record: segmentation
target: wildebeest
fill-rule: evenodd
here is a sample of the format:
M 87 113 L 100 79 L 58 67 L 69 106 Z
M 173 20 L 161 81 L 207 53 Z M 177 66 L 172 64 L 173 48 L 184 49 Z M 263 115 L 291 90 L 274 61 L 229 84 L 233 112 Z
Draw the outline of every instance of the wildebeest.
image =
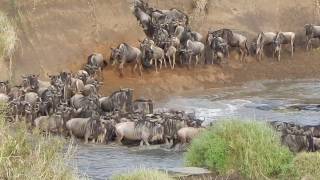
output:
M 64 124 L 62 116 L 61 118 L 61 113 L 57 114 L 55 114 L 48 116 L 41 116 L 35 119 L 34 122 L 35 126 L 41 130 L 47 133 L 58 133 L 62 134 L 63 128 L 63 124 Z
M 69 120 L 66 124 L 66 126 L 71 136 L 71 137 L 76 138 L 74 137 L 80 138 L 84 138 L 86 144 L 87 142 L 88 144 L 89 139 L 93 139 L 95 140 L 98 138 L 99 134 L 100 131 L 101 133 L 101 124 L 100 120 L 92 117 L 88 118 L 74 118 Z
M 274 40 L 274 45 L 273 58 L 276 53 L 277 55 L 278 61 L 280 61 L 281 55 L 281 53 L 282 45 L 287 44 L 291 45 L 290 46 L 291 53 L 291 57 L 293 57 L 294 48 L 295 38 L 295 33 L 291 32 L 278 32 Z
M 120 143 L 123 138 L 125 138 L 129 140 L 140 140 L 140 146 L 143 146 L 144 143 L 149 146 L 149 141 L 153 142 L 154 141 L 158 140 L 162 140 L 164 130 L 162 125 L 161 124 L 152 122 L 145 121 L 140 123 L 132 122 L 123 122 L 115 125 L 116 130 L 117 142 Z
M 138 99 L 133 102 L 133 112 L 137 112 L 147 114 L 152 114 L 153 112 L 153 104 L 152 100 L 146 99 Z
M 208 45 L 210 43 L 210 39 L 212 39 L 212 37 L 220 37 L 224 39 L 227 42 L 228 46 L 233 47 L 239 48 L 240 54 L 240 61 L 243 62 L 246 58 L 247 55 L 249 55 L 249 51 L 247 43 L 247 38 L 241 34 L 232 32 L 230 29 L 219 29 L 221 30 L 213 31 L 209 31 L 207 37 L 207 41 Z
M 320 39 L 320 26 L 318 26 L 311 24 L 307 24 L 304 26 L 307 38 L 306 49 L 308 52 L 310 44 L 311 46 L 312 49 L 312 42 L 311 44 L 312 39 Z
M 101 72 L 103 68 L 107 66 L 107 61 L 104 59 L 102 54 L 98 53 L 95 53 L 91 54 L 89 57 L 88 55 L 88 60 L 87 64 L 98 68 L 99 71 Z
M 200 134 L 200 132 L 204 130 L 204 128 L 185 127 L 180 129 L 179 129 L 177 133 L 179 141 L 181 142 L 179 143 L 185 144 L 191 142 L 192 139 L 196 137 L 196 136 Z
M 135 71 L 138 66 L 139 70 L 140 76 L 142 76 L 142 71 L 141 56 L 141 52 L 138 48 L 132 47 L 125 43 L 121 43 L 116 49 L 112 49 L 110 60 L 113 65 L 117 63 L 119 63 L 119 66 L 120 76 L 123 76 L 123 72 L 124 64 L 126 63 L 130 63 L 134 62 L 135 64 L 133 69 L 133 73 Z
M 164 50 L 157 46 L 152 44 L 148 45 L 142 45 L 141 43 L 142 58 L 143 56 L 144 61 L 150 61 L 148 62 L 152 65 L 154 62 L 155 66 L 156 72 L 158 72 L 158 60 L 160 63 L 160 70 L 162 67 L 162 63 L 164 62 L 166 67 Z
M 93 112 L 99 111 L 99 104 L 98 99 L 87 97 L 89 96 L 84 96 L 81 94 L 75 94 L 71 99 L 71 106 L 77 111 L 78 117 L 86 118 L 91 116 Z
M 39 84 L 38 79 L 39 75 L 29 75 L 27 76 L 22 76 L 23 79 L 22 84 L 23 87 L 25 92 L 31 91 L 36 92 L 37 92 L 39 88 Z
M 147 31 L 150 26 L 151 22 L 151 17 L 146 13 L 139 7 L 134 7 L 134 14 L 139 22 L 142 26 L 144 31 Z
M 180 50 L 182 53 L 186 55 L 189 67 L 191 66 L 192 57 L 195 57 L 196 59 L 195 64 L 196 66 L 199 62 L 199 58 L 202 58 L 204 51 L 205 47 L 203 43 L 201 42 L 194 41 L 188 40 L 186 44 L 186 49 L 182 50 Z
M 263 52 L 264 54 L 264 49 L 265 45 L 269 45 L 273 43 L 275 38 L 276 38 L 276 33 L 272 32 L 262 32 L 260 33 L 259 33 L 257 38 L 256 45 L 256 55 L 258 60 L 262 60 Z
M 173 45 L 168 45 L 165 49 L 165 56 L 168 58 L 169 62 L 170 65 L 172 70 L 174 69 L 176 62 L 176 54 L 177 50 L 175 46 Z
M 133 89 L 126 88 L 128 89 L 121 89 L 112 93 L 111 95 L 107 97 L 103 97 L 99 99 L 100 106 L 103 111 L 107 112 L 111 112 L 117 110 L 119 110 L 123 112 L 130 112 L 132 111 L 133 93 Z
M 231 47 L 235 47 L 239 48 L 240 52 L 240 61 L 242 62 L 246 60 L 246 56 L 250 55 L 249 54 L 249 51 L 247 43 L 247 39 L 246 37 L 242 35 L 237 33 L 233 33 L 233 37 L 231 42 L 229 42 L 229 44 Z
M 211 63 L 213 64 L 214 62 L 214 58 L 216 58 L 220 60 L 220 64 L 223 57 L 228 56 L 229 56 L 229 48 L 227 42 L 221 37 L 216 37 L 210 34 L 208 37 L 208 44 L 210 49 L 212 53 L 212 59 Z
M 165 142 L 167 145 L 171 143 L 172 145 L 173 141 L 173 140 L 177 139 L 177 134 L 178 130 L 182 128 L 187 126 L 187 122 L 181 119 L 174 117 L 170 114 L 163 114 L 162 116 L 165 120 L 163 124 L 164 128 L 164 134 Z
M 28 92 L 26 93 L 25 93 L 24 97 L 24 101 L 32 105 L 35 105 L 40 99 L 39 100 L 39 95 L 37 93 L 33 92 Z
M 0 93 L 7 94 L 10 92 L 9 83 L 9 81 L 0 81 Z

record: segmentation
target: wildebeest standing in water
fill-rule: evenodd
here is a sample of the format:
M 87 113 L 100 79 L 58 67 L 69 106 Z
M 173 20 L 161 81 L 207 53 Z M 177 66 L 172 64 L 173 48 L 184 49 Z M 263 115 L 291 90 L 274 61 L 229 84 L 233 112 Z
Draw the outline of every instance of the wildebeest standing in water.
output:
M 121 43 L 117 48 L 113 49 L 111 47 L 112 53 L 111 51 L 110 61 L 112 65 L 119 63 L 119 66 L 120 76 L 123 76 L 124 72 L 123 74 L 124 64 L 127 63 L 135 63 L 133 70 L 134 73 L 136 69 L 138 66 L 139 70 L 140 76 L 142 76 L 142 71 L 141 56 L 141 52 L 138 48 L 132 47 L 125 43 Z
M 92 117 L 88 118 L 76 118 L 69 120 L 66 124 L 67 129 L 68 129 L 70 134 L 73 138 L 77 137 L 78 138 L 84 138 L 86 144 L 90 140 L 88 139 L 97 140 L 97 138 L 98 138 L 101 126 L 101 124 L 100 120 L 95 118 L 96 117 Z
M 144 121 L 142 122 L 126 122 L 120 123 L 115 125 L 116 131 L 117 141 L 120 145 L 122 139 L 125 138 L 129 140 L 140 140 L 140 146 L 144 146 L 142 145 L 145 144 L 149 147 L 149 141 L 154 142 L 152 141 L 162 140 L 163 136 L 164 130 L 163 126 L 157 122 L 154 122 Z

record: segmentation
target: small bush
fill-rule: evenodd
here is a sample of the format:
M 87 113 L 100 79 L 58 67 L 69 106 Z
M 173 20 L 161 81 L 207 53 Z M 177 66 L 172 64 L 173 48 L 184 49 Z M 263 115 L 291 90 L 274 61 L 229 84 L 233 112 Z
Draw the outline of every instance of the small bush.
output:
M 168 174 L 155 170 L 141 169 L 131 173 L 129 173 L 112 177 L 113 180 L 173 180 L 173 178 L 170 178 Z
M 315 153 L 308 153 L 304 152 L 297 155 L 294 159 L 293 163 L 296 170 L 297 175 L 299 178 L 300 179 L 304 177 L 311 177 L 311 179 L 320 179 L 320 170 L 319 172 L 320 164 L 320 154 L 319 152 Z
M 0 114 L 0 179 L 19 179 L 23 180 L 50 179 L 67 179 L 65 180 L 79 179 L 79 178 L 72 168 L 66 165 L 66 164 L 70 157 L 70 151 L 64 154 L 62 152 L 63 148 L 65 144 L 64 140 L 58 137 L 45 137 L 35 132 L 31 133 L 26 126 L 25 123 L 7 123 L 4 116 L 5 112 L 5 106 L 1 105 Z
M 243 176 L 250 179 L 261 179 L 267 177 L 277 177 L 289 173 L 292 166 L 293 155 L 287 147 L 282 146 L 279 135 L 270 127 L 265 123 L 253 121 L 244 121 L 229 120 L 219 122 L 213 127 L 210 128 L 192 142 L 190 148 L 186 154 L 186 159 L 187 165 L 206 167 L 212 170 L 218 171 L 219 173 L 224 174 L 232 170 L 236 170 Z

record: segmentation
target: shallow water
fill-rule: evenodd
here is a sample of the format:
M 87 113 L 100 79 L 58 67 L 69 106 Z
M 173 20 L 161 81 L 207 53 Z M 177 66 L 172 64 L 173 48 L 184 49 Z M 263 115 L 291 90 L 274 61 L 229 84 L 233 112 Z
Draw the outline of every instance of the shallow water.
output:
M 239 87 L 233 87 L 221 89 L 210 89 L 199 92 L 190 92 L 178 97 L 171 97 L 169 101 L 161 102 L 157 104 L 158 110 L 160 111 L 165 108 L 182 109 L 190 112 L 194 111 L 199 118 L 205 120 L 205 125 L 213 121 L 223 118 L 240 118 L 261 120 L 274 121 L 272 120 L 291 122 L 308 125 L 320 125 L 320 81 L 314 80 L 298 80 L 296 81 L 267 81 L 251 82 Z M 152 168 L 166 169 L 183 166 L 183 162 L 182 153 L 172 152 L 160 148 L 154 147 L 147 149 L 143 149 L 136 147 L 131 148 L 108 145 L 109 146 L 99 145 L 83 145 L 79 144 L 76 159 L 76 163 L 81 173 L 84 173 L 93 179 L 108 179 L 112 175 L 143 167 Z

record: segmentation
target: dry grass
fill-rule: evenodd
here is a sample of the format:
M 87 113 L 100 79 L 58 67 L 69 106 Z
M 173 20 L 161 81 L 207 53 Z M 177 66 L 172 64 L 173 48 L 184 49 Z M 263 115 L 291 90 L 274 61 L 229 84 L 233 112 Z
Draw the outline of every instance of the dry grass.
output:
M 173 178 L 172 178 L 167 174 L 156 170 L 140 169 L 141 170 L 137 170 L 131 173 L 128 173 L 112 177 L 113 180 L 173 180 Z
M 320 164 L 320 154 L 319 152 L 315 153 L 308 153 L 304 152 L 297 155 L 294 159 L 294 167 L 296 170 L 297 175 L 299 179 L 300 179 L 304 177 L 309 177 L 309 179 L 315 179 L 313 180 L 320 179 L 320 170 L 319 172 Z
M 18 38 L 15 27 L 8 17 L 4 13 L 0 11 L 0 59 L 5 58 L 12 58 L 13 54 L 15 53 L 17 41 L 18 41 Z
M 66 180 L 79 179 L 81 178 L 73 171 L 73 169 L 66 164 L 69 160 L 73 151 L 70 146 L 66 153 L 62 153 L 65 144 L 64 140 L 58 137 L 45 137 L 36 132 L 30 133 L 27 129 L 25 123 L 17 123 L 13 124 L 5 122 L 3 115 L 5 113 L 0 113 L 0 179 L 17 179 L 30 180 L 57 179 L 61 180 L 66 179 Z

